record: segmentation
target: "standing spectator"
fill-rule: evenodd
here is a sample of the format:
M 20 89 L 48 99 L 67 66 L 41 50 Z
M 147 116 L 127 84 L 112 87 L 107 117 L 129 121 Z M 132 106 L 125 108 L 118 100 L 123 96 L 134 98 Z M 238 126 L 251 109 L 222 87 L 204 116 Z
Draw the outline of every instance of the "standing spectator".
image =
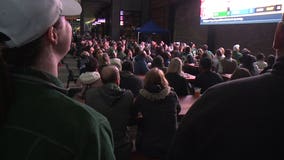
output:
M 65 90 L 61 81 L 57 78 L 58 74 L 58 64 L 63 57 L 67 54 L 70 47 L 72 36 L 72 28 L 64 16 L 71 15 L 79 15 L 81 11 L 81 7 L 76 1 L 70 0 L 0 0 L 0 42 L 1 46 L 0 63 L 1 76 L 0 81 L 0 98 L 1 129 L 0 138 L 0 160 L 7 160 L 25 159 L 42 160 L 56 160 L 61 159 L 68 160 L 72 160 L 76 159 L 85 160 L 95 159 L 100 160 L 114 160 L 112 133 L 110 126 L 106 118 L 88 106 L 78 102 L 66 96 L 67 90 Z
M 164 75 L 163 71 L 157 68 L 152 68 L 146 75 L 144 82 L 144 89 L 141 90 L 135 102 L 135 106 L 137 110 L 141 115 L 141 121 L 138 126 L 136 141 L 136 145 L 137 151 L 149 157 L 156 158 L 161 158 L 165 157 L 166 153 L 168 152 L 168 148 L 171 142 L 177 128 L 177 115 L 180 111 L 180 107 L 177 95 L 169 86 L 167 81 Z
M 278 147 L 284 143 L 284 131 L 282 126 L 283 122 L 284 109 L 282 105 L 278 105 L 283 103 L 284 71 L 283 22 L 279 22 L 276 29 L 274 45 L 278 57 L 271 73 L 264 74 L 238 80 L 231 81 L 217 85 L 211 88 L 195 102 L 187 113 L 180 125 L 169 153 L 169 160 L 198 159 L 216 159 L 220 160 L 237 159 L 278 159 L 283 157 L 282 147 Z

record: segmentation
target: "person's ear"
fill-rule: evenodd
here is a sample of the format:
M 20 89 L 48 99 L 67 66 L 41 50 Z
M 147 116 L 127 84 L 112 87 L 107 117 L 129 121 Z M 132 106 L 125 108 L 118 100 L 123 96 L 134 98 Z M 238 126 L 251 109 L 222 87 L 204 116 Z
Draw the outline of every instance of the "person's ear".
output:
M 58 33 L 56 28 L 52 26 L 52 27 L 49 28 L 47 32 L 47 37 L 49 42 L 56 45 L 58 42 Z

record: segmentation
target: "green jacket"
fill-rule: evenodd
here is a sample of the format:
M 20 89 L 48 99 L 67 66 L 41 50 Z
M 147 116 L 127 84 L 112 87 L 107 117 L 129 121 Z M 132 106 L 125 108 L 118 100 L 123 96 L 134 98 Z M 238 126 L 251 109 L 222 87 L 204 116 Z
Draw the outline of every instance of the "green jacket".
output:
M 23 159 L 30 160 L 86 160 L 115 160 L 113 150 L 113 139 L 110 125 L 106 118 L 88 106 L 75 101 L 64 94 L 64 89 L 62 83 L 56 78 L 49 74 L 30 69 L 11 70 L 14 95 L 5 125 L 1 127 L 0 136 L 0 160 L 19 160 Z

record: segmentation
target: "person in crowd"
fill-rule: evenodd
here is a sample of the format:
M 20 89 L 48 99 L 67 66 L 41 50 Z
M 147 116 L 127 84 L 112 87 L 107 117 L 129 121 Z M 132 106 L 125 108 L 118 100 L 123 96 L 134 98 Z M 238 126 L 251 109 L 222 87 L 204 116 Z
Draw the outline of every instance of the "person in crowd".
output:
M 207 44 L 203 44 L 201 48 L 203 50 L 204 54 L 208 54 L 208 55 L 212 60 L 214 56 L 215 55 L 211 52 L 213 51 L 210 51 L 208 45 Z
M 202 57 L 204 53 L 203 49 L 202 48 L 198 48 L 196 51 L 196 56 L 195 57 L 196 61 L 196 65 L 199 65 L 200 60 Z
M 264 68 L 268 66 L 267 62 L 265 60 L 265 55 L 261 52 L 257 54 L 256 57 L 256 62 L 253 63 L 255 63 L 254 66 L 255 64 L 258 68 L 258 72 L 261 72 Z
M 240 51 L 240 45 L 239 44 L 235 44 L 233 47 L 232 58 L 236 60 L 238 63 L 239 65 L 240 63 L 240 59 L 241 59 L 243 55 Z
M 238 79 L 246 77 L 248 77 L 252 76 L 248 69 L 246 68 L 241 67 L 237 67 L 233 73 L 232 74 L 230 80 Z
M 156 158 L 164 158 L 167 152 L 168 152 L 168 148 L 171 142 L 177 128 L 177 116 L 180 111 L 180 107 L 177 95 L 171 88 L 168 83 L 164 75 L 163 71 L 157 68 L 152 68 L 146 75 L 144 81 L 144 87 L 136 98 L 134 105 L 137 111 L 135 112 L 139 113 L 140 120 L 138 124 L 138 127 L 136 139 L 136 146 L 137 152 L 141 153 L 147 157 Z
M 107 53 L 103 53 L 102 56 L 100 56 L 98 60 L 99 62 L 98 72 L 101 73 L 102 69 L 106 66 L 110 65 L 111 64 L 109 55 Z
M 114 160 L 112 131 L 109 122 L 104 116 L 88 106 L 72 99 L 66 95 L 68 91 L 63 86 L 62 82 L 57 78 L 58 74 L 58 64 L 63 57 L 67 54 L 70 48 L 72 36 L 72 28 L 64 16 L 70 15 L 79 15 L 81 11 L 80 3 L 72 0 L 12 0 L 0 0 L 0 13 L 0 68 L 1 72 L 0 83 L 0 112 L 1 116 L 0 151 L 0 160 L 25 159 L 30 159 L 51 160 L 60 159 L 71 160 L 75 159 L 86 160 L 94 159 L 101 160 Z
M 77 61 L 77 65 L 79 69 L 79 73 L 81 74 L 85 72 L 86 72 L 86 63 L 88 63 L 90 55 L 91 54 L 87 51 L 83 51 L 80 55 Z
M 191 84 L 185 79 L 184 74 L 182 70 L 182 68 L 183 64 L 180 58 L 176 57 L 171 59 L 168 69 L 168 71 L 165 76 L 167 80 L 168 81 L 170 86 L 174 88 L 174 90 L 179 97 L 181 96 L 185 96 L 189 94 L 193 93 L 193 88 Z
M 249 50 L 245 51 L 249 53 L 247 53 L 243 54 L 242 58 L 240 59 L 240 63 L 239 67 L 247 68 L 250 72 L 252 76 L 258 75 L 259 74 L 259 70 L 258 67 L 255 62 L 256 62 L 256 58 L 255 56 L 251 54 Z
M 162 57 L 163 57 L 164 61 L 164 64 L 167 68 L 169 63 L 169 62 L 171 58 L 171 54 L 168 48 L 168 50 L 164 50 L 166 49 L 162 46 L 158 46 L 157 48 L 156 46 L 156 56 L 153 57 L 155 57 L 159 55 Z
M 120 42 L 117 48 L 117 58 L 119 58 L 122 62 L 126 57 L 127 55 L 125 53 L 125 46 L 121 43 Z
M 82 101 L 82 103 L 85 99 L 85 94 L 88 89 L 92 87 L 97 87 L 102 86 L 101 77 L 100 79 L 100 74 L 98 71 L 98 64 L 97 60 L 93 57 L 89 57 L 89 61 L 86 64 L 86 71 L 80 75 L 77 82 L 78 82 L 78 86 L 82 87 L 81 92 L 79 92 L 76 96 L 77 99 Z
M 194 54 L 191 52 L 191 48 L 188 46 L 187 45 L 184 49 L 183 55 L 182 58 L 184 59 L 182 59 L 184 63 L 194 64 L 195 62 Z
M 124 61 L 133 61 L 133 53 L 132 49 L 128 48 L 126 48 L 125 51 L 126 57 L 125 55 Z
M 128 89 L 131 90 L 135 98 L 139 93 L 140 89 L 144 88 L 143 87 L 143 82 L 140 78 L 135 75 L 134 76 L 134 71 L 133 62 L 131 61 L 124 61 L 122 64 L 122 71 L 120 73 L 120 88 Z
M 189 110 L 183 119 L 179 127 L 173 142 L 169 151 L 168 160 L 186 159 L 216 159 L 220 160 L 235 159 L 278 159 L 283 157 L 281 146 L 284 142 L 282 123 L 284 112 L 284 108 L 279 104 L 283 103 L 284 73 L 284 67 L 283 22 L 277 23 L 274 39 L 274 47 L 277 59 L 273 67 L 272 72 L 260 75 L 227 82 L 212 87 L 197 100 Z
M 197 53 L 197 49 L 195 43 L 193 42 L 189 42 L 189 47 L 192 49 L 190 49 L 193 56 L 194 57 L 195 57 Z
M 217 73 L 212 70 L 212 66 L 213 62 L 212 61 L 209 57 L 204 57 L 206 58 L 201 58 L 199 68 L 200 74 L 196 76 L 196 78 L 194 82 L 194 86 L 197 87 L 201 88 L 201 94 L 202 94 L 210 87 L 217 84 L 222 82 L 224 81 L 220 74 Z
M 162 56 L 158 55 L 159 56 L 154 57 L 150 67 L 152 68 L 156 67 L 160 69 L 164 72 L 165 75 L 167 71 L 167 67 L 165 67 L 164 62 L 164 60 Z
M 187 55 L 186 59 L 183 63 L 183 65 L 182 69 L 184 72 L 195 76 L 199 74 L 199 68 L 198 70 L 199 63 L 199 59 L 197 59 L 193 56 L 192 56 L 193 54 L 191 53 Z
M 180 45 L 180 42 L 175 42 L 173 47 L 173 51 L 171 53 L 171 58 L 177 57 L 181 58 L 182 57 L 182 53 L 180 51 L 180 47 L 179 49 Z
M 111 49 L 108 54 L 110 58 L 110 64 L 115 65 L 119 70 L 120 72 L 122 68 L 122 60 L 118 58 L 117 59 L 117 55 L 116 51 Z
M 218 68 L 221 62 L 221 60 L 225 58 L 224 51 L 225 53 L 225 49 L 222 47 L 221 47 L 216 50 L 214 58 L 212 59 L 213 65 L 213 71 L 218 72 Z
M 139 54 L 135 56 L 134 61 L 134 73 L 137 75 L 145 75 L 149 70 L 148 63 L 147 65 L 146 58 L 146 54 L 141 50 L 137 47 L 135 50 L 136 54 L 137 53 Z
M 230 49 L 226 49 L 224 54 L 225 56 L 226 57 L 221 60 L 220 61 L 220 62 L 218 66 L 218 73 L 225 74 L 232 74 L 237 67 L 238 66 L 238 62 L 234 59 L 232 57 L 232 50 Z
M 127 131 L 127 127 L 130 122 L 131 118 L 131 113 L 135 113 L 131 110 L 133 106 L 133 95 L 131 91 L 122 89 L 119 87 L 120 79 L 119 71 L 117 67 L 113 65 L 109 65 L 102 69 L 101 79 L 103 83 L 103 86 L 98 88 L 91 88 L 87 90 L 86 95 L 86 100 L 85 102 L 99 112 L 106 116 L 110 123 L 113 132 L 114 138 L 114 149 L 115 155 L 117 160 L 129 160 L 132 147 L 132 143 Z
M 275 60 L 275 55 L 271 54 L 267 56 L 267 65 L 268 63 L 267 67 L 266 67 L 259 73 L 262 74 L 268 72 L 270 72 L 272 69 L 273 64 L 274 66 Z

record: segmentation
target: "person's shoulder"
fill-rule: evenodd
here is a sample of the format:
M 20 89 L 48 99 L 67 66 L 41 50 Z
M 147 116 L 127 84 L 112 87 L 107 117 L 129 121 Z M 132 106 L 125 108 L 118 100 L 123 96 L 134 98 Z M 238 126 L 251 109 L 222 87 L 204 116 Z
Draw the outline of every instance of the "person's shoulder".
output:
M 249 77 L 241 78 L 242 79 L 231 80 L 217 84 L 209 88 L 206 94 L 208 94 L 208 96 L 215 95 L 223 95 L 223 97 L 228 97 L 231 95 L 245 95 L 249 93 L 247 92 L 255 92 L 255 89 L 258 89 L 259 86 L 268 85 L 270 85 L 265 83 L 269 81 L 268 79 L 271 79 L 271 75 L 267 74 L 268 75 L 261 75 Z
M 62 96 L 55 99 L 49 101 L 49 103 L 53 103 L 55 105 L 49 105 L 57 108 L 56 114 L 60 117 L 61 116 L 62 116 L 66 118 L 66 121 L 77 123 L 85 123 L 87 126 L 87 123 L 93 123 L 92 125 L 96 124 L 105 123 L 107 122 L 107 119 L 102 115 L 87 105 L 77 101 L 67 96 L 63 95 Z
M 121 88 L 121 90 L 124 96 L 130 97 L 133 98 L 133 94 L 131 90 L 129 89 Z
M 178 97 L 176 91 L 175 92 L 174 88 L 171 87 L 171 89 L 168 95 L 170 97 L 178 98 L 176 97 Z

